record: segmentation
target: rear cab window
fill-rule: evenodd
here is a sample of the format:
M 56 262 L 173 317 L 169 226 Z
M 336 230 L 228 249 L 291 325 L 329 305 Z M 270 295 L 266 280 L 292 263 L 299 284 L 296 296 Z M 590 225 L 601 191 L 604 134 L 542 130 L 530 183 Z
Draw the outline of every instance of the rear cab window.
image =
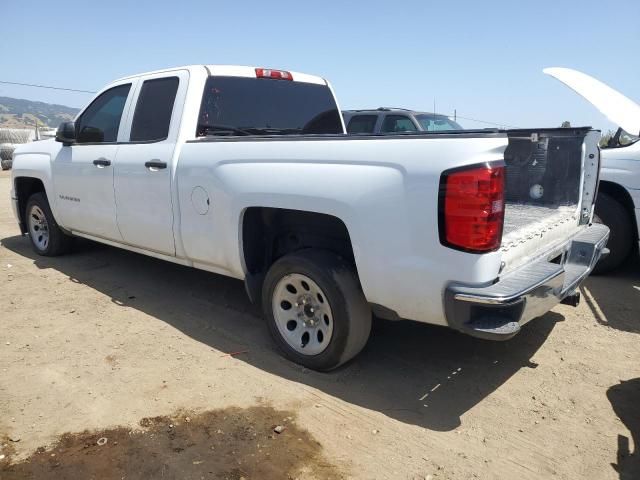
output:
M 374 133 L 375 127 L 378 119 L 378 115 L 354 115 L 350 120 L 347 127 L 347 133 L 351 134 Z
M 343 133 L 341 116 L 331 90 L 327 85 L 269 78 L 258 78 L 227 76 L 212 76 L 207 80 L 204 91 L 197 130 L 197 136 L 253 136 L 309 134 L 339 134 Z

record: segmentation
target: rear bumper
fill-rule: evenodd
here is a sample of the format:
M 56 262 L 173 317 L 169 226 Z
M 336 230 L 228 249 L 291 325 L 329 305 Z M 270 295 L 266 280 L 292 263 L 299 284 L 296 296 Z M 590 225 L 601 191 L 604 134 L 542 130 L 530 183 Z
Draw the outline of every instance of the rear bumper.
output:
M 535 261 L 499 279 L 496 283 L 482 287 L 453 284 L 446 289 L 445 298 L 445 310 L 447 321 L 451 327 L 473 336 L 495 340 L 506 340 L 517 334 L 521 326 L 534 318 L 542 315 L 576 291 L 580 284 L 590 273 L 601 256 L 609 236 L 609 230 L 605 225 L 594 224 L 586 228 L 547 257 Z

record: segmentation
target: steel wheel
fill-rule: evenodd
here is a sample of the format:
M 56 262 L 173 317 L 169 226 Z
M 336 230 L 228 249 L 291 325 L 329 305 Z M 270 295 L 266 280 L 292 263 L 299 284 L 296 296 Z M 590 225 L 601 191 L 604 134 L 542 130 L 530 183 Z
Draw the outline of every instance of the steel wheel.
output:
M 269 330 L 276 344 L 287 358 L 308 368 L 321 371 L 331 370 L 352 359 L 365 345 L 371 329 L 371 310 L 360 286 L 356 272 L 352 265 L 334 252 L 310 248 L 286 254 L 274 262 L 269 268 L 262 285 L 262 307 Z
M 28 214 L 28 223 L 29 233 L 36 248 L 41 251 L 45 251 L 49 244 L 49 227 L 44 211 L 37 205 L 32 205 L 32 206 Z
M 292 273 L 281 278 L 274 289 L 272 302 L 273 314 L 278 330 L 288 345 L 297 352 L 303 355 L 317 355 L 323 352 L 330 343 L 333 333 L 333 320 L 332 311 L 325 294 L 322 290 L 312 279 L 305 275 L 296 273 Z

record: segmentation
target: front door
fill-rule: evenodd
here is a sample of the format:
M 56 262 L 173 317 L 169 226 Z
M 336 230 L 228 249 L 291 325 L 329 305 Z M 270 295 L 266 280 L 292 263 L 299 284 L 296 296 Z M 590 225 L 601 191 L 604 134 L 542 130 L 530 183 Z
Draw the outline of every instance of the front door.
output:
M 57 205 L 61 223 L 68 229 L 116 241 L 122 240 L 117 224 L 113 183 L 113 167 L 119 146 L 117 142 L 122 118 L 128 105 L 127 100 L 132 89 L 132 83 L 123 83 L 107 90 L 100 95 L 90 104 L 76 121 L 76 143 L 70 146 L 62 146 L 53 161 L 53 178 Z
M 128 131 L 128 140 L 120 145 L 115 165 L 114 187 L 117 207 L 117 224 L 126 244 L 169 255 L 175 255 L 175 246 L 173 228 L 172 182 L 174 167 L 172 160 L 176 144 L 188 78 L 186 70 L 141 77 L 135 107 Z

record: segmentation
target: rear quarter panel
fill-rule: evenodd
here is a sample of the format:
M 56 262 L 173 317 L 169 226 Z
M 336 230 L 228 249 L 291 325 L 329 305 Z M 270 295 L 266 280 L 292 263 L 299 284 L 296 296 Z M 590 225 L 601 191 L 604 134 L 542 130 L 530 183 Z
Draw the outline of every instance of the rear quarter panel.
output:
M 405 138 L 280 139 L 196 141 L 183 146 L 177 169 L 178 194 L 181 216 L 180 232 L 186 256 L 195 262 L 239 278 L 244 278 L 241 231 L 243 211 L 254 206 L 295 209 L 334 215 L 344 222 L 350 235 L 359 276 L 367 300 L 395 310 L 401 317 L 446 325 L 441 299 L 446 285 L 451 280 L 482 284 L 492 281 L 497 275 L 500 264 L 500 253 L 474 255 L 441 247 L 438 234 L 438 191 L 441 171 L 453 167 L 502 159 L 507 140 L 500 136 L 466 137 L 433 136 Z M 196 212 L 192 198 L 195 187 L 202 187 L 209 195 L 210 207 L 205 215 Z

